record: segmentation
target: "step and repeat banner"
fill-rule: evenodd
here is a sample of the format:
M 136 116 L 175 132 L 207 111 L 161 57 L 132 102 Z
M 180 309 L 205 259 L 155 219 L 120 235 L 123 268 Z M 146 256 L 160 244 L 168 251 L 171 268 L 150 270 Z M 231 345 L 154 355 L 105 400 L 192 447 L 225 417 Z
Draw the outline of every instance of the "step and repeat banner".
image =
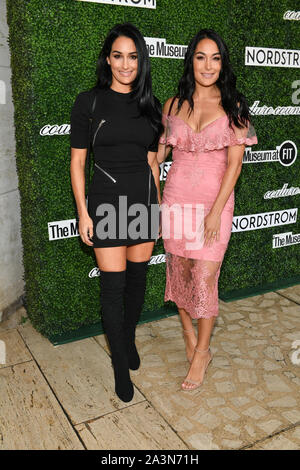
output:
M 248 0 L 243 1 L 201 0 L 7 0 L 7 13 L 10 32 L 11 63 L 17 149 L 17 166 L 20 193 L 27 309 L 34 326 L 45 335 L 68 332 L 99 321 L 99 275 L 93 250 L 80 241 L 76 219 L 76 207 L 70 183 L 70 110 L 77 94 L 92 87 L 96 82 L 95 68 L 97 58 L 105 37 L 113 24 L 129 21 L 136 25 L 145 37 L 151 61 L 154 94 L 163 102 L 175 93 L 183 68 L 183 60 L 189 40 L 200 28 L 213 28 L 223 37 L 229 48 L 238 87 L 248 98 L 259 144 L 245 149 L 242 172 L 235 190 L 236 202 L 231 239 L 223 264 L 219 285 L 220 298 L 227 300 L 260 292 L 264 289 L 287 286 L 300 281 L 300 259 L 299 255 L 300 229 L 298 208 L 300 197 L 299 132 L 300 116 L 300 57 L 299 42 L 300 14 L 297 10 L 297 2 Z M 156 245 L 150 262 L 145 312 L 164 308 L 165 258 L 161 239 Z M 172 162 L 171 156 L 161 168 L 162 189 Z

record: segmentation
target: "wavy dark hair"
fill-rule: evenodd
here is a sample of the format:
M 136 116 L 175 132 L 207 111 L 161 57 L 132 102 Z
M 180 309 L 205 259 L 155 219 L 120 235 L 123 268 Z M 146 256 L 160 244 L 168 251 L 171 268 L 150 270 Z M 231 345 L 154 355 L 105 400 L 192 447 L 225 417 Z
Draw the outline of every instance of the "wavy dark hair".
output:
M 137 75 L 132 84 L 132 97 L 137 99 L 139 108 L 141 115 L 148 118 L 152 127 L 157 134 L 161 134 L 163 128 L 161 122 L 162 111 L 160 101 L 154 97 L 152 90 L 151 68 L 150 61 L 145 41 L 139 30 L 132 24 L 128 22 L 121 24 L 116 24 L 109 32 L 105 40 L 101 51 L 98 58 L 96 72 L 98 79 L 95 88 L 105 89 L 110 87 L 112 82 L 112 74 L 111 69 L 106 59 L 110 55 L 113 42 L 118 38 L 124 36 L 133 40 L 136 47 L 138 59 L 138 68 Z
M 236 77 L 233 71 L 230 63 L 228 47 L 218 33 L 210 29 L 201 29 L 192 39 L 188 46 L 184 61 L 184 72 L 179 82 L 177 96 L 178 100 L 178 113 L 185 99 L 188 101 L 190 108 L 190 114 L 194 108 L 193 96 L 195 89 L 195 83 L 193 63 L 194 54 L 198 43 L 204 38 L 208 38 L 212 40 L 217 44 L 221 57 L 221 69 L 219 77 L 216 83 L 221 93 L 221 100 L 223 108 L 228 116 L 230 125 L 233 123 L 239 128 L 244 127 L 250 119 L 250 114 L 248 105 L 245 96 L 236 89 Z

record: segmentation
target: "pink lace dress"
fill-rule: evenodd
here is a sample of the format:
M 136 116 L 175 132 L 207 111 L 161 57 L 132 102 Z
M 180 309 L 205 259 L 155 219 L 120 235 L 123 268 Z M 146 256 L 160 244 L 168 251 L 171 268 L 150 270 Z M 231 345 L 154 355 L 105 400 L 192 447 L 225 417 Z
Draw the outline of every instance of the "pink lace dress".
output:
M 208 318 L 218 315 L 218 281 L 222 262 L 230 239 L 234 207 L 234 191 L 230 194 L 221 215 L 220 239 L 209 246 L 203 244 L 204 217 L 208 214 L 218 194 L 227 165 L 228 146 L 241 145 L 252 145 L 258 143 L 254 128 L 251 124 L 246 128 L 229 127 L 229 120 L 227 115 L 223 115 L 206 126 L 199 132 L 194 132 L 189 125 L 175 115 L 169 116 L 163 116 L 167 135 L 161 137 L 160 143 L 169 145 L 173 147 L 173 161 L 169 171 L 164 189 L 162 203 L 162 233 L 166 255 L 166 280 L 165 301 L 171 300 L 176 303 L 178 308 L 184 308 L 192 318 Z

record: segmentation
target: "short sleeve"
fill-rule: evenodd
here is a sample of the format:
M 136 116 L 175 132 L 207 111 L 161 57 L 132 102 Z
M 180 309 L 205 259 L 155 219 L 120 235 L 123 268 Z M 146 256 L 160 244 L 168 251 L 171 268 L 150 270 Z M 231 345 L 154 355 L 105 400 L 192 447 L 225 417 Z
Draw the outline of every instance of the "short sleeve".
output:
M 90 96 L 88 92 L 81 92 L 76 98 L 73 106 L 71 112 L 71 131 L 70 135 L 71 147 L 83 149 L 84 148 L 88 148 L 89 142 L 89 120 L 90 114 L 91 100 Z
M 230 139 L 229 146 L 240 145 L 253 145 L 258 143 L 257 138 L 255 130 L 252 124 L 248 121 L 247 125 L 241 128 L 239 128 L 232 123 L 232 125 L 230 128 Z
M 155 152 L 159 151 L 158 150 L 158 146 L 159 140 L 160 135 L 157 132 L 154 138 L 154 139 L 148 148 L 148 151 Z M 156 106 L 160 111 L 161 113 L 161 104 L 159 100 L 154 96 L 154 98 Z
M 148 148 L 148 151 L 155 152 L 159 151 L 158 150 L 158 148 L 159 136 L 157 132 L 153 141 Z

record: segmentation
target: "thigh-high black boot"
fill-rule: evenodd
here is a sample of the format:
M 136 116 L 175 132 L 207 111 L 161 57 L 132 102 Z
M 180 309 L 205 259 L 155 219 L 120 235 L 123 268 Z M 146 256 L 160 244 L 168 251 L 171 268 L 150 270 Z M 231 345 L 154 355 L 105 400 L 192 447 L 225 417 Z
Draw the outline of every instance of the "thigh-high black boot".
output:
M 134 389 L 130 377 L 127 351 L 124 334 L 124 294 L 126 275 L 126 271 L 118 272 L 112 272 L 100 271 L 100 281 L 101 291 L 100 295 L 102 310 L 102 319 L 103 325 L 110 347 L 115 380 L 115 392 L 122 401 L 127 402 L 132 400 L 134 393 Z
M 144 262 L 132 262 L 127 260 L 126 278 L 125 297 L 124 308 L 125 306 L 125 336 L 128 354 L 129 368 L 136 371 L 140 365 L 140 360 L 135 343 L 135 332 L 137 323 L 140 317 L 144 301 L 146 286 L 146 280 L 148 261 Z

